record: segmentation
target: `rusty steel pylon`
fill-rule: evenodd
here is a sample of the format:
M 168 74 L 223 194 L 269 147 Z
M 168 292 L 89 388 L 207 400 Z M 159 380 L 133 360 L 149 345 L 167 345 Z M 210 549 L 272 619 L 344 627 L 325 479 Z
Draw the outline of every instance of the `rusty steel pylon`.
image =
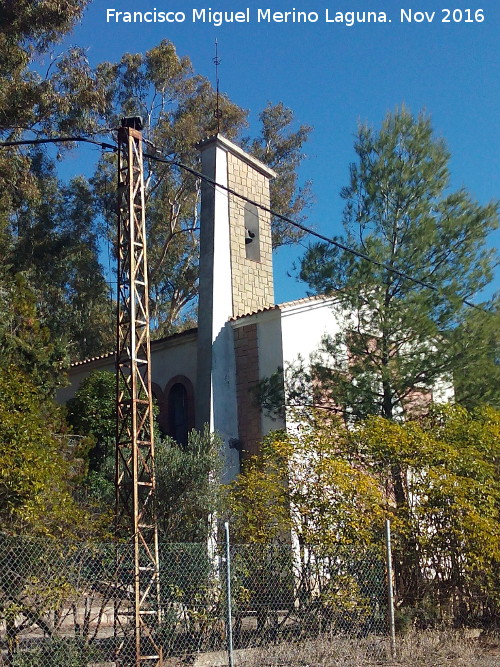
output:
M 161 620 L 158 543 L 155 502 L 155 485 L 153 419 L 151 383 L 148 277 L 147 265 L 142 137 L 140 119 L 123 119 L 118 135 L 118 229 L 117 346 L 116 368 L 117 390 L 116 455 L 116 535 L 123 540 L 117 548 L 117 573 L 115 609 L 116 664 L 139 667 L 147 665 L 162 666 L 161 648 L 154 637 Z

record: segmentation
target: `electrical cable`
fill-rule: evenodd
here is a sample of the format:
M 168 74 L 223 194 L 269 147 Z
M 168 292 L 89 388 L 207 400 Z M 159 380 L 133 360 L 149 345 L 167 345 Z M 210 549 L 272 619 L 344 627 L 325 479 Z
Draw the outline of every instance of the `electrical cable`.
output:
M 118 150 L 117 146 L 106 142 L 101 142 L 80 136 L 76 136 L 74 137 L 61 137 L 41 139 L 25 140 L 0 142 L 0 147 L 16 147 L 26 145 L 37 145 L 53 143 L 58 143 L 81 142 L 93 144 L 105 149 L 109 149 L 116 152 Z
M 246 202 L 254 205 L 258 208 L 302 231 L 359 258 L 415 284 L 435 292 L 439 294 L 440 289 L 431 284 L 414 277 L 392 266 L 374 259 L 368 255 L 343 244 L 335 239 L 324 235 L 275 211 L 269 207 L 257 202 L 227 186 L 218 183 L 209 177 L 177 160 L 164 158 L 148 153 L 142 153 L 144 158 L 168 165 L 175 166 L 206 182 L 215 188 L 218 188 Z M 49 143 L 68 142 L 82 142 L 94 144 L 114 151 L 118 150 L 118 146 L 78 136 L 76 137 L 66 137 L 6 142 L 0 142 L 0 147 L 8 147 Z M 461 302 L 470 307 L 485 313 L 492 312 L 479 306 L 464 298 L 460 298 Z M 154 146 L 151 142 L 146 141 L 150 146 Z
M 264 205 L 257 202 L 227 186 L 218 183 L 209 177 L 175 160 L 169 160 L 145 153 L 143 157 L 156 161 L 176 166 L 188 172 L 213 186 L 256 206 L 256 207 L 289 224 L 323 241 L 357 257 L 373 264 L 404 279 L 412 282 L 437 293 L 441 292 L 438 287 L 414 277 L 413 277 L 398 269 L 382 262 L 380 262 L 361 252 L 347 246 L 332 238 L 315 231 L 283 215 Z M 491 312 L 462 297 L 460 301 L 468 306 L 486 313 Z

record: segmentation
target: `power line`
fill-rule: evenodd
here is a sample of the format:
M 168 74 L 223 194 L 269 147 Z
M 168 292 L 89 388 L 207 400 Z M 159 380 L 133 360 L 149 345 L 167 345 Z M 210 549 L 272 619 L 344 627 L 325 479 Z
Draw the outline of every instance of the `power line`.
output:
M 414 277 L 413 277 L 398 269 L 382 262 L 380 262 L 365 254 L 341 243 L 335 239 L 328 237 L 297 222 L 260 203 L 259 203 L 227 186 L 218 183 L 209 177 L 175 160 L 169 160 L 145 153 L 144 157 L 160 162 L 176 166 L 203 180 L 213 186 L 219 188 L 240 199 L 255 206 L 281 220 L 323 241 L 357 257 L 373 264 L 404 279 L 412 282 L 437 293 L 441 292 L 438 287 Z M 462 303 L 468 306 L 486 313 L 489 311 L 473 303 L 467 299 L 461 298 Z
M 26 140 L 14 141 L 0 142 L 0 147 L 15 147 L 27 145 L 37 145 L 53 143 L 61 143 L 80 142 L 93 144 L 105 149 L 109 149 L 116 152 L 118 149 L 116 145 L 111 144 L 90 139 L 86 137 L 79 136 L 71 137 L 64 136 L 62 137 Z
M 218 183 L 209 177 L 177 160 L 164 158 L 150 153 L 143 153 L 143 157 L 160 163 L 177 167 L 208 183 L 215 188 L 218 188 L 246 202 L 254 205 L 258 208 L 314 237 L 336 247 L 341 250 L 370 263 L 413 283 L 430 290 L 439 293 L 440 289 L 428 282 L 415 278 L 396 268 L 373 258 L 332 238 L 322 234 L 244 195 L 227 186 Z M 84 137 L 79 136 L 75 137 L 64 137 L 48 139 L 41 139 L 7 142 L 0 142 L 0 147 L 6 147 L 64 142 L 84 142 L 94 144 L 114 151 L 118 150 L 116 145 L 101 142 Z M 485 313 L 491 312 L 462 297 L 461 302 L 470 307 Z M 151 142 L 147 141 L 149 145 L 154 146 Z

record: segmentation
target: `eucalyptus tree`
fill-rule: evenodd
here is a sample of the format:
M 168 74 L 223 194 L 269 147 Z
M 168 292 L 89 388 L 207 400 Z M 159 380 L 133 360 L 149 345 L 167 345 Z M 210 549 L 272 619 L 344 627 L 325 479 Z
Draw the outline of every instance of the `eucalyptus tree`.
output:
M 82 135 L 109 138 L 125 115 L 143 115 L 148 152 L 198 168 L 199 159 L 195 144 L 201 139 L 219 130 L 229 138 L 240 141 L 249 114 L 222 94 L 219 98 L 220 117 L 215 118 L 216 94 L 208 80 L 194 72 L 189 57 L 179 57 L 172 42 L 164 41 L 144 54 L 124 54 L 118 62 L 91 66 L 83 49 L 75 47 L 55 57 L 53 47 L 81 16 L 85 1 L 56 3 L 48 0 L 38 3 L 6 3 L 5 33 L 0 40 L 0 139 L 9 141 L 49 137 Z M 116 232 L 115 207 L 116 156 L 102 154 L 92 179 L 78 178 L 68 185 L 58 181 L 57 160 L 63 159 L 72 142 L 60 145 L 59 153 L 44 147 L 23 147 L 0 149 L 0 233 L 4 235 L 5 262 L 15 271 L 25 271 L 38 296 L 41 316 L 55 336 L 62 336 L 69 344 L 72 359 L 102 352 L 111 346 L 112 323 L 110 318 L 112 297 L 104 282 L 114 277 L 100 265 L 105 236 L 112 245 Z M 158 336 L 192 323 L 196 319 L 199 185 L 195 176 L 166 162 L 146 160 L 146 188 L 152 322 Z M 297 188 L 296 169 L 303 158 L 302 148 L 310 129 L 304 126 L 294 129 L 292 112 L 281 105 L 268 106 L 262 115 L 263 136 L 250 142 L 253 152 L 267 161 L 278 171 L 274 202 L 299 215 L 308 203 L 309 190 Z M 275 241 L 277 245 L 295 240 L 296 234 L 276 226 Z M 43 57 L 44 71 L 34 62 Z
M 304 125 L 295 127 L 293 112 L 282 104 L 268 105 L 260 115 L 261 134 L 253 139 L 241 137 L 248 123 L 248 112 L 235 104 L 225 95 L 218 95 L 206 78 L 194 73 L 189 57 L 179 57 L 172 42 L 164 41 L 144 54 L 125 54 L 118 63 L 103 63 L 96 68 L 96 76 L 106 92 L 107 107 L 106 124 L 115 128 L 123 115 L 140 115 L 143 119 L 143 133 L 149 153 L 166 161 L 146 160 L 146 196 L 151 294 L 151 312 L 157 335 L 167 333 L 194 320 L 197 291 L 199 182 L 193 174 L 170 163 L 175 161 L 195 170 L 200 168 L 199 154 L 196 145 L 200 140 L 219 131 L 231 140 L 241 141 L 250 152 L 276 170 L 278 175 L 271 192 L 272 204 L 282 213 L 300 216 L 310 201 L 309 186 L 298 188 L 296 171 L 304 156 L 303 147 L 311 129 Z M 113 185 L 115 168 L 113 158 L 104 155 L 91 182 L 109 228 L 114 229 Z M 273 223 L 273 239 L 275 246 L 296 241 L 299 236 L 276 219 Z
M 73 358 L 97 351 L 108 337 L 105 324 L 107 308 L 103 272 L 98 263 L 95 235 L 89 220 L 90 198 L 81 179 L 65 185 L 57 179 L 56 160 L 63 157 L 64 150 L 57 156 L 47 148 L 22 146 L 0 148 L 0 232 L 2 243 L 2 262 L 6 270 L 6 290 L 13 283 L 27 283 L 26 291 L 34 294 L 35 314 L 42 329 L 47 328 L 51 335 L 47 344 L 62 347 L 69 342 Z M 0 14 L 0 140 L 10 142 L 96 132 L 105 99 L 83 50 L 74 47 L 58 56 L 53 55 L 55 47 L 80 18 L 87 0 L 41 0 L 37 2 L 2 2 Z M 86 341 L 80 335 L 83 325 L 87 326 Z M 13 310 L 9 319 L 17 317 Z

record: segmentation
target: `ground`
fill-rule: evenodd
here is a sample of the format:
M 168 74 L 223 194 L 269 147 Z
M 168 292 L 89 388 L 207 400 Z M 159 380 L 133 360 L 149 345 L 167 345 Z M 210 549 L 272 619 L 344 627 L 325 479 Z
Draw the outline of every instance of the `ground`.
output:
M 500 667 L 500 639 L 498 635 L 490 634 L 481 634 L 477 631 L 437 631 L 410 632 L 403 637 L 397 637 L 397 655 L 395 659 L 390 658 L 390 647 L 386 638 L 378 637 L 361 639 L 345 638 L 320 639 L 299 644 L 287 644 L 271 645 L 261 648 L 234 651 L 234 667 L 372 667 L 376 666 L 393 667 Z M 222 651 L 215 653 L 199 655 L 192 664 L 196 667 L 222 667 L 228 664 L 227 653 Z M 173 660 L 172 667 L 182 667 L 187 662 Z

